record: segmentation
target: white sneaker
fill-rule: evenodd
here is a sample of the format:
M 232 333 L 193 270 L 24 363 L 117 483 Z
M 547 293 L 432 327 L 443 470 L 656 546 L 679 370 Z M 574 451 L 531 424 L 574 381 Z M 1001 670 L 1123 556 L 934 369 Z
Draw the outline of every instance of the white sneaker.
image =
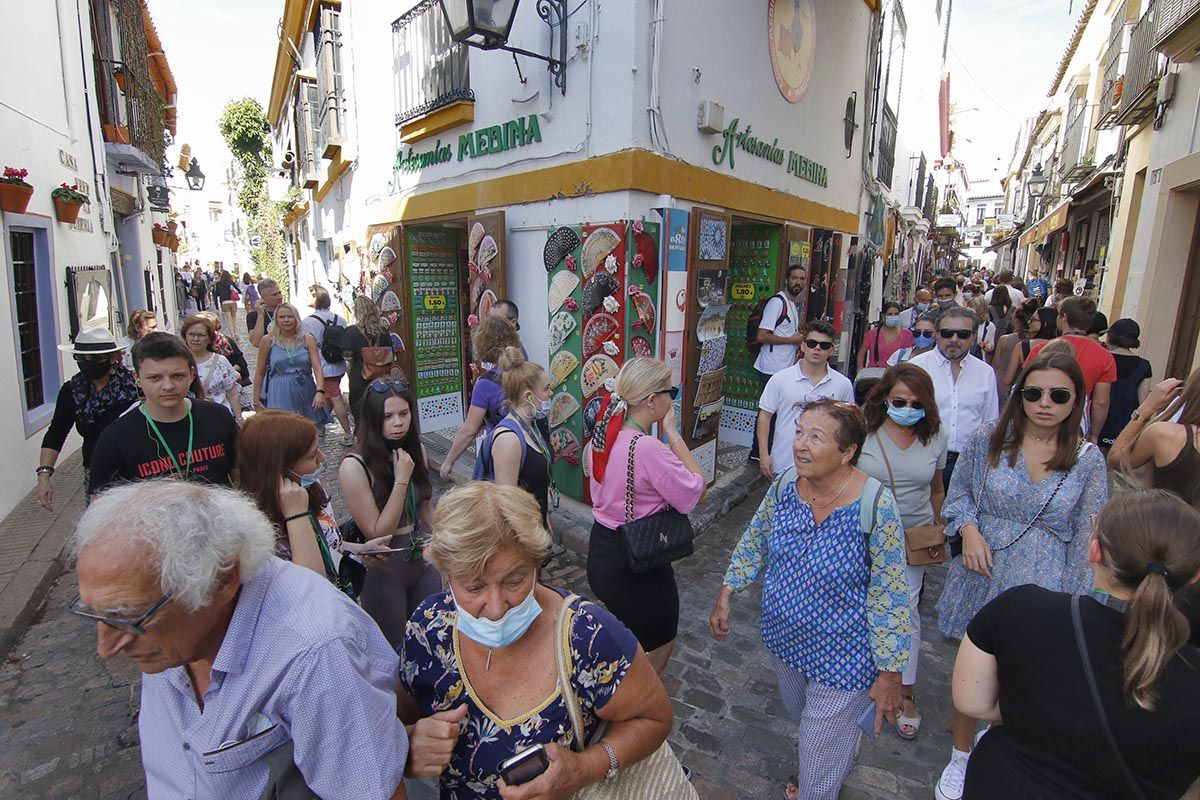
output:
M 935 787 L 935 800 L 961 800 L 963 795 L 967 765 L 970 754 L 953 749 L 950 761 L 944 769 Z

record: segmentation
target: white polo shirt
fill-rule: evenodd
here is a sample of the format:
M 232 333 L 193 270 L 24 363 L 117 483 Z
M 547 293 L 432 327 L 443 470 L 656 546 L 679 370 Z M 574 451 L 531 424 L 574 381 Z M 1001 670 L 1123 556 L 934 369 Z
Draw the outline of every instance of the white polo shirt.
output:
M 949 452 L 960 452 L 971 435 L 980 425 L 999 418 L 999 403 L 995 372 L 985 362 L 968 354 L 961 360 L 961 367 L 957 380 L 953 379 L 950 361 L 936 347 L 930 351 L 914 357 L 908 362 L 922 368 L 930 375 L 935 389 L 935 397 L 942 423 L 947 428 Z
M 760 410 L 776 414 L 776 428 L 770 454 L 774 474 L 778 475 L 794 464 L 792 452 L 793 435 L 796 422 L 806 406 L 818 399 L 826 397 L 854 403 L 854 387 L 849 378 L 829 367 L 825 376 L 814 384 L 803 372 L 798 363 L 775 373 L 765 385 L 759 404 Z
M 795 303 L 783 293 L 776 293 L 764 306 L 760 330 L 766 330 L 782 337 L 792 336 L 798 331 L 799 313 Z M 798 351 L 798 344 L 762 344 L 753 366 L 759 372 L 772 375 L 795 363 Z M 784 315 L 785 308 L 787 312 L 785 320 Z

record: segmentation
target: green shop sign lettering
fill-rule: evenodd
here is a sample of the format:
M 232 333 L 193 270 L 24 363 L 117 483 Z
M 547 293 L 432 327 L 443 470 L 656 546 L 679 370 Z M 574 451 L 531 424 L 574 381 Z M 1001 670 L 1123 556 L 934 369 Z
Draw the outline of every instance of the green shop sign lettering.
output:
M 752 126 L 748 125 L 745 129 L 739 130 L 740 118 L 734 118 L 723 132 L 723 142 L 713 147 L 712 154 L 713 163 L 719 166 L 727 161 L 730 169 L 735 168 L 735 150 L 741 150 L 754 156 L 784 167 L 787 173 L 822 187 L 828 187 L 828 179 L 826 167 L 790 149 L 786 150 L 780 148 L 778 138 L 768 141 L 755 137 L 752 132 Z
M 542 137 L 538 115 L 531 115 L 463 134 L 458 137 L 457 150 L 457 162 L 497 153 L 541 142 Z M 409 172 L 448 162 L 455 157 L 450 143 L 443 144 L 439 137 L 432 150 L 417 153 L 411 148 L 399 148 L 392 168 L 397 172 Z

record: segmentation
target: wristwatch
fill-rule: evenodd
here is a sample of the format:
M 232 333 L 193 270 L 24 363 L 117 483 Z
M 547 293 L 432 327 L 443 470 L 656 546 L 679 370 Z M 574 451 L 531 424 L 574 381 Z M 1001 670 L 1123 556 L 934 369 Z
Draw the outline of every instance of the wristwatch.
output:
M 1131 413 L 1130 418 L 1132 420 L 1140 420 L 1141 416 L 1140 409 L 1136 409 Z
M 617 777 L 619 765 L 615 751 L 611 745 L 606 741 L 602 740 L 599 744 L 607 753 L 609 761 L 609 768 L 604 778 L 605 781 L 611 782 Z
M 36 468 L 35 473 L 37 475 L 45 474 L 49 476 L 53 476 L 56 472 L 55 467 L 43 465 Z

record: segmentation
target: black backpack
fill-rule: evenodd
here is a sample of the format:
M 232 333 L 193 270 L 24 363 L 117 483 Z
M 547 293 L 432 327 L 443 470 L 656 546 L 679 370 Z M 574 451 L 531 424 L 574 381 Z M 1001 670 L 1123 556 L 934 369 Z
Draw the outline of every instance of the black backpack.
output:
M 331 322 L 319 317 L 316 317 L 324 327 L 320 351 L 325 361 L 330 364 L 341 364 L 345 359 L 344 353 L 347 349 L 345 339 L 346 329 L 340 318 L 336 314 Z
M 752 310 L 747 322 L 745 337 L 747 347 L 752 355 L 757 356 L 764 345 L 756 339 L 760 328 L 767 303 L 775 297 L 779 297 L 783 300 L 781 293 L 776 293 L 759 301 Z M 790 319 L 788 309 L 789 303 L 784 300 L 782 314 L 777 318 L 773 328 L 777 328 L 782 322 Z

